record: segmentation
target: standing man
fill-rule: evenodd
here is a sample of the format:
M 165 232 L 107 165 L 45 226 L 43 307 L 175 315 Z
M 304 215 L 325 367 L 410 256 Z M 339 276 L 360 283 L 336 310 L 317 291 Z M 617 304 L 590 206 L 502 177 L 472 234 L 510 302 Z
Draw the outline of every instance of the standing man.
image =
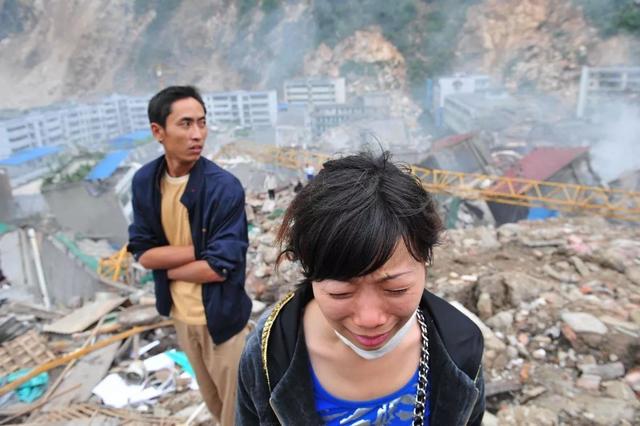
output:
M 306 163 L 304 169 L 305 176 L 307 180 L 307 182 L 311 182 L 313 179 L 315 175 L 315 170 L 314 166 L 308 163 Z
M 209 409 L 223 426 L 234 425 L 238 364 L 248 330 L 247 325 L 252 303 L 244 290 L 246 254 L 248 244 L 244 192 L 238 179 L 201 155 L 207 135 L 206 108 L 198 91 L 190 86 L 171 86 L 157 93 L 149 102 L 148 113 L 153 136 L 164 147 L 164 155 L 142 167 L 135 175 L 132 182 L 133 223 L 129 227 L 129 250 L 144 267 L 153 271 L 158 313 L 174 318 L 178 342 L 193 367 L 202 396 Z
M 272 172 L 268 172 L 264 182 L 264 187 L 267 191 L 268 195 L 269 200 L 275 200 L 275 192 L 277 188 L 277 180 L 275 176 Z

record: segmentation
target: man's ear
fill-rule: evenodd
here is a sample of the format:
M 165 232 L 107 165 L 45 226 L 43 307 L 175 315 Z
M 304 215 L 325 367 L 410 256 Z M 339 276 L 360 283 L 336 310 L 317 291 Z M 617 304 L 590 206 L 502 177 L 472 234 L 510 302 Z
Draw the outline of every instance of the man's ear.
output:
M 162 143 L 164 139 L 165 135 L 165 131 L 163 127 L 157 123 L 153 122 L 155 123 L 151 123 L 151 131 L 153 135 L 154 138 L 160 143 Z

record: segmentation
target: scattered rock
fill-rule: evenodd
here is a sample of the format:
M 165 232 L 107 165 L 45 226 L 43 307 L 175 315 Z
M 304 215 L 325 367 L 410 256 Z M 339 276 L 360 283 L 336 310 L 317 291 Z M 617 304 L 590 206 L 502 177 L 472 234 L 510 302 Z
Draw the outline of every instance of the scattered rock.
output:
M 490 318 L 486 320 L 486 324 L 490 326 L 494 330 L 505 332 L 511 328 L 513 324 L 514 319 L 513 312 L 509 310 L 505 311 L 502 311 L 498 313 Z
M 602 379 L 600 376 L 589 374 L 583 374 L 576 382 L 577 387 L 591 391 L 598 391 Z
M 534 405 L 529 405 L 527 406 L 510 406 L 498 413 L 498 425 L 505 425 L 532 426 L 554 426 L 558 425 L 558 415 L 552 411 L 545 408 L 538 407 Z
M 479 295 L 477 304 L 477 308 L 480 318 L 484 320 L 492 316 L 493 313 L 491 297 L 488 293 L 484 292 Z
M 617 380 L 615 381 L 604 382 L 603 385 L 605 395 L 616 399 L 632 401 L 636 398 L 635 394 L 632 388 L 626 383 L 623 381 Z
M 626 269 L 625 273 L 628 279 L 633 283 L 639 286 L 640 286 L 640 267 L 635 267 L 635 266 Z
M 590 270 L 589 269 L 582 260 L 577 256 L 573 256 L 569 258 L 573 264 L 580 275 L 585 276 L 586 276 L 590 274 Z

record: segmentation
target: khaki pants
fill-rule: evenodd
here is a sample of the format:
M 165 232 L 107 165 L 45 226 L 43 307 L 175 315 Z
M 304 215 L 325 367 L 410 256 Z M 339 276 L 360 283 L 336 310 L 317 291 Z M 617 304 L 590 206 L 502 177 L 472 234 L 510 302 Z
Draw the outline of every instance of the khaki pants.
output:
M 248 326 L 226 342 L 218 345 L 214 344 L 206 325 L 190 325 L 174 320 L 177 337 L 179 345 L 186 354 L 195 373 L 197 382 L 203 399 L 211 413 L 215 416 L 222 426 L 233 426 L 235 421 L 235 413 L 237 389 L 237 381 L 239 361 L 249 330 Z

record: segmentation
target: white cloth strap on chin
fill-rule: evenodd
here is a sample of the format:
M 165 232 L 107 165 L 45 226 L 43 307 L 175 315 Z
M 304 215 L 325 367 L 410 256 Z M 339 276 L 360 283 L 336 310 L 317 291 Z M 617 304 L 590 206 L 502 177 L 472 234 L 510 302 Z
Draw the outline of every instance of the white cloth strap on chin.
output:
M 406 322 L 397 332 L 394 336 L 390 339 L 380 348 L 372 350 L 367 350 L 360 348 L 354 344 L 345 337 L 335 330 L 334 331 L 338 338 L 347 346 L 351 349 L 359 356 L 367 360 L 371 360 L 379 358 L 392 351 L 400 344 L 411 328 L 415 321 L 417 311 L 416 310 Z

